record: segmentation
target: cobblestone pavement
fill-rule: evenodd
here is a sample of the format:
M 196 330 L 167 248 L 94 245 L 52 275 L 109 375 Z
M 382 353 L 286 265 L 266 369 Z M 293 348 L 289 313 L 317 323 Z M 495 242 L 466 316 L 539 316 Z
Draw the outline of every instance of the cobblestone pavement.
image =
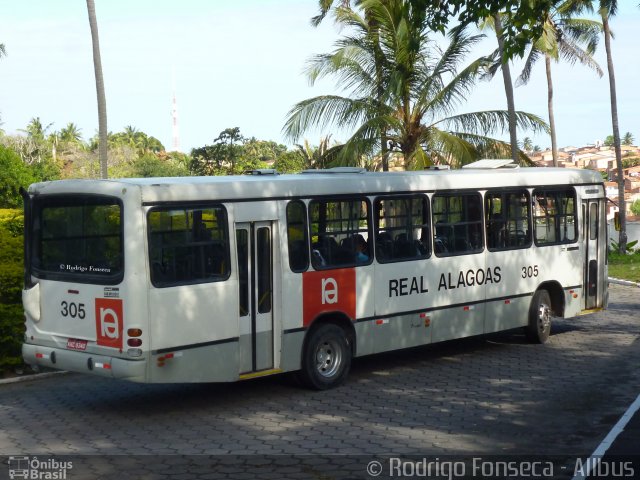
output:
M 133 457 L 72 457 L 89 468 L 85 477 L 68 474 L 67 478 L 120 478 L 115 472 L 129 466 L 136 469 L 136 478 L 256 478 L 237 466 L 237 457 L 264 470 L 259 478 L 300 478 L 341 478 L 340 474 L 327 476 L 326 461 L 352 472 L 348 478 L 370 478 L 361 467 L 373 458 L 400 455 L 532 455 L 589 456 L 640 391 L 640 291 L 629 287 L 611 286 L 609 310 L 599 314 L 557 321 L 548 345 L 529 345 L 519 333 L 505 333 L 451 342 L 354 360 L 350 378 L 344 386 L 328 392 L 304 391 L 286 376 L 231 384 L 143 385 L 73 374 L 32 382 L 0 385 L 0 455 L 38 455 L 43 459 L 50 455 L 128 455 Z M 160 461 L 134 455 L 174 455 L 171 467 Z M 216 454 L 216 469 L 211 468 L 211 457 L 175 457 Z M 305 458 L 306 466 L 294 474 L 296 459 Z M 175 477 L 175 462 L 184 464 Z M 0 478 L 7 474 L 0 464 Z

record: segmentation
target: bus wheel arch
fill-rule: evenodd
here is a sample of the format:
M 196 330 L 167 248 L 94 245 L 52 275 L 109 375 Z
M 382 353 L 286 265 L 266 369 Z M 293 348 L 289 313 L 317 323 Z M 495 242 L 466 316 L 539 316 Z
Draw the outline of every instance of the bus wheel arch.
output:
M 543 282 L 539 287 L 537 291 L 543 290 L 547 291 L 550 298 L 552 311 L 555 316 L 560 317 L 564 317 L 565 301 L 564 290 L 560 284 L 556 281 Z
M 314 320 L 307 332 L 303 344 L 301 360 L 301 369 L 298 376 L 304 385 L 317 390 L 323 390 L 335 387 L 344 382 L 350 370 L 351 360 L 355 353 L 355 330 L 350 319 L 344 314 L 338 312 L 323 315 Z
M 557 312 L 557 299 L 554 306 L 553 296 L 557 296 L 557 291 L 551 282 L 546 286 L 543 284 L 537 289 L 532 298 L 528 315 L 528 323 L 525 329 L 525 333 L 528 340 L 532 343 L 536 343 L 543 344 L 547 342 L 550 336 L 552 319 Z M 550 291 L 547 286 L 552 287 Z

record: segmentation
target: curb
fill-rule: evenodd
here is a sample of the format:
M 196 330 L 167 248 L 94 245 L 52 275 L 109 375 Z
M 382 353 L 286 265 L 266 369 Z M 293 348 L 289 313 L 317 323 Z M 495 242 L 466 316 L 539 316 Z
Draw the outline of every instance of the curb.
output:
M 640 283 L 626 280 L 619 279 L 612 277 L 608 277 L 608 282 L 611 284 L 615 284 L 625 286 L 637 287 L 640 288 Z
M 32 381 L 41 380 L 55 376 L 60 375 L 67 374 L 71 372 L 65 371 L 58 371 L 56 372 L 49 372 L 22 376 L 4 379 L 0 379 L 0 385 L 25 382 Z

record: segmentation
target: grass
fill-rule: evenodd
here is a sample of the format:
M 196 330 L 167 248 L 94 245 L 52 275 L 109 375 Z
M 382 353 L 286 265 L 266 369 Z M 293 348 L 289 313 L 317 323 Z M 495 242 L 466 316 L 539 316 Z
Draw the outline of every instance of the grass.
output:
M 608 273 L 610 277 L 638 282 L 640 282 L 640 251 L 636 251 L 635 253 L 622 256 L 618 253 L 610 252 L 609 259 Z

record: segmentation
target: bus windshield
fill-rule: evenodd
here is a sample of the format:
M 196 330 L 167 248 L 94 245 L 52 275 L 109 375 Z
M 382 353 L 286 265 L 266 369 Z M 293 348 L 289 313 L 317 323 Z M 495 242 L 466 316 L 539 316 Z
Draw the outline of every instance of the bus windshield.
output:
M 33 274 L 41 278 L 98 283 L 114 283 L 121 277 L 123 270 L 122 207 L 117 199 L 105 196 L 75 196 L 35 197 L 33 205 L 32 246 L 31 266 Z

